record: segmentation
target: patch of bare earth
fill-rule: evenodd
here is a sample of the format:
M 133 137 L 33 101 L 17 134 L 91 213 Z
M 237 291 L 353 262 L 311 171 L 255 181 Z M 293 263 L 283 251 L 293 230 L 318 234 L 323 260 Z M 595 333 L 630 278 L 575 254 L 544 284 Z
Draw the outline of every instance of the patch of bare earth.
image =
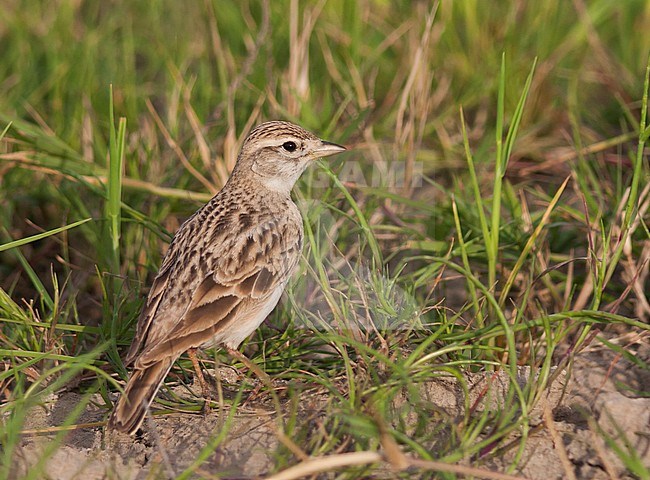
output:
M 628 444 L 650 469 L 650 400 L 647 396 L 650 373 L 608 349 L 595 348 L 579 355 L 567 375 L 563 371 L 530 414 L 532 427 L 517 474 L 524 478 L 545 480 L 570 478 L 589 479 L 632 478 L 605 442 L 599 428 L 621 445 Z M 137 479 L 177 475 L 197 461 L 208 440 L 220 432 L 227 416 L 227 411 L 214 411 L 208 415 L 175 414 L 156 416 L 145 425 L 144 434 L 133 438 L 106 431 L 101 427 L 74 430 L 68 434 L 62 444 L 46 463 L 45 471 L 51 478 L 91 480 L 97 478 Z M 219 478 L 258 478 L 274 470 L 274 455 L 279 445 L 276 427 L 276 412 L 269 408 L 248 405 L 236 413 L 227 436 L 213 452 L 208 454 L 195 473 L 199 477 L 219 474 Z M 425 384 L 423 394 L 450 417 L 462 415 L 464 407 L 464 391 L 454 378 L 446 378 Z M 44 430 L 61 424 L 79 401 L 78 394 L 66 393 L 58 396 L 46 405 L 34 409 L 25 428 L 33 430 Z M 467 375 L 466 381 L 470 389 L 471 403 L 481 399 L 488 404 L 478 408 L 491 408 L 488 402 L 497 402 L 502 398 L 508 383 L 504 373 Z M 19 477 L 36 462 L 51 441 L 51 434 L 32 434 L 24 436 L 13 457 L 13 475 Z M 487 464 L 491 470 L 503 471 L 514 457 L 518 439 L 513 437 L 514 446 Z M 77 423 L 103 421 L 108 412 L 90 404 Z M 650 348 L 642 345 L 634 354 L 648 362 Z M 520 382 L 525 383 L 531 371 L 522 367 Z M 318 400 L 311 400 L 305 409 L 319 410 Z M 403 396 L 396 402 L 404 404 L 408 400 Z

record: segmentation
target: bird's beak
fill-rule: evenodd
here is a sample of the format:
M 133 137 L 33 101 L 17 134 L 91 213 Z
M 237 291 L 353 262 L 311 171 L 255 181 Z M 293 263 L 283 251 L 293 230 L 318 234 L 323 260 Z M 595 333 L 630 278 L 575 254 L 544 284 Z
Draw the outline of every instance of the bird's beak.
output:
M 336 154 L 342 152 L 346 150 L 346 148 L 340 145 L 333 143 L 325 141 L 321 141 L 321 144 L 314 149 L 313 153 L 315 157 L 324 157 Z

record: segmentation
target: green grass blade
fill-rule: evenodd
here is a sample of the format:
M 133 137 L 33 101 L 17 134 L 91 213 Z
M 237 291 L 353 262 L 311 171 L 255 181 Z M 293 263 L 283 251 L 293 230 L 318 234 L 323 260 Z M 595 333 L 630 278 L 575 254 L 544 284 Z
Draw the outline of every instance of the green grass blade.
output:
M 469 260 L 461 226 L 455 199 L 452 199 L 452 206 L 459 247 L 464 268 L 468 271 L 471 271 Z M 484 325 L 483 319 L 480 310 L 480 304 L 476 292 L 476 288 L 472 282 L 468 281 L 468 286 L 470 293 L 471 301 L 474 311 L 474 315 L 478 322 L 479 328 L 483 327 Z
M 505 147 L 503 154 L 503 167 L 500 175 L 505 175 L 508 167 L 510 157 L 523 114 L 525 105 L 533 78 L 537 62 L 537 58 L 535 58 L 532 65 L 514 113 L 511 122 L 506 138 Z
M 529 237 L 523 249 L 511 271 L 506 281 L 500 296 L 499 305 L 503 308 L 511 288 L 528 255 L 531 251 L 542 231 L 548 223 L 551 215 L 559 201 L 571 177 L 567 177 L 555 194 L 545 211 L 539 223 L 533 232 Z
M 469 140 L 466 127 L 466 123 L 464 117 L 463 108 L 460 109 L 461 124 L 465 154 L 468 166 L 468 170 L 470 177 L 470 182 L 472 186 L 474 199 L 478 214 L 482 233 L 484 238 L 484 244 L 487 252 L 489 251 L 491 244 L 491 238 L 492 234 L 489 229 L 484 207 L 484 202 L 481 195 L 480 186 L 476 173 L 473 157 L 469 144 Z
M 0 134 L 0 140 L 2 140 L 11 127 L 13 123 L 14 122 L 10 121 Z
M 629 234 L 629 228 L 638 209 L 639 193 L 639 186 L 644 176 L 643 170 L 645 143 L 648 137 L 646 133 L 648 108 L 649 108 L 648 98 L 650 90 L 650 54 L 647 60 L 644 81 L 644 88 L 642 96 L 641 115 L 639 126 L 639 136 L 636 154 L 634 158 L 633 174 L 624 216 L 621 227 L 622 236 L 612 256 L 605 275 L 604 284 L 607 284 L 612 277 L 620 259 Z
M 111 273 L 116 276 L 120 274 L 120 252 L 122 188 L 123 169 L 125 146 L 126 119 L 121 116 L 116 132 L 114 120 L 113 91 L 111 85 L 109 114 L 110 118 L 110 143 L 107 192 L 106 213 L 109 224 L 110 252 L 109 253 L 111 261 Z
M 37 241 L 62 232 L 76 227 L 85 223 L 91 220 L 91 218 L 86 218 L 86 219 L 78 221 L 68 225 L 54 229 L 17 240 L 13 241 L 0 245 L 0 252 L 12 249 L 32 242 Z

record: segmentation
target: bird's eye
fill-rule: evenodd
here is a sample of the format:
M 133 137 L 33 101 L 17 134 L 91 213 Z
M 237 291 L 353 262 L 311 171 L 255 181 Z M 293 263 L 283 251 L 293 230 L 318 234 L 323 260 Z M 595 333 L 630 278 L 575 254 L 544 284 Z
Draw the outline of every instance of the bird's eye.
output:
M 297 146 L 295 142 L 291 141 L 284 142 L 282 146 L 286 151 L 291 152 L 295 151 L 297 148 Z

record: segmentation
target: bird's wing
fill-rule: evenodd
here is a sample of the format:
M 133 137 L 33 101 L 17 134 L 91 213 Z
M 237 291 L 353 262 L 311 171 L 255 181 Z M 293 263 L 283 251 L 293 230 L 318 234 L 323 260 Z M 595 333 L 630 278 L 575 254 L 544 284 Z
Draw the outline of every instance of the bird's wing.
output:
M 146 342 L 152 322 L 164 297 L 173 274 L 172 273 L 177 262 L 182 249 L 179 245 L 178 236 L 175 236 L 170 245 L 155 279 L 150 289 L 147 299 L 139 317 L 136 329 L 136 333 L 124 361 L 126 365 L 132 364 Z
M 262 303 L 279 288 L 283 288 L 297 264 L 301 250 L 302 234 L 300 226 L 276 219 L 254 227 L 239 235 L 228 235 L 229 239 L 215 243 L 219 246 L 202 253 L 201 261 L 208 266 L 195 283 L 196 287 L 186 295 L 178 298 L 188 298 L 184 305 L 176 305 L 171 311 L 184 313 L 176 320 L 160 318 L 166 311 L 158 312 L 151 321 L 152 325 L 167 325 L 166 331 L 151 335 L 136 361 L 137 368 L 144 368 L 163 358 L 179 355 L 190 348 L 198 347 L 212 339 L 234 322 L 242 321 L 247 313 L 242 311 L 251 302 Z

